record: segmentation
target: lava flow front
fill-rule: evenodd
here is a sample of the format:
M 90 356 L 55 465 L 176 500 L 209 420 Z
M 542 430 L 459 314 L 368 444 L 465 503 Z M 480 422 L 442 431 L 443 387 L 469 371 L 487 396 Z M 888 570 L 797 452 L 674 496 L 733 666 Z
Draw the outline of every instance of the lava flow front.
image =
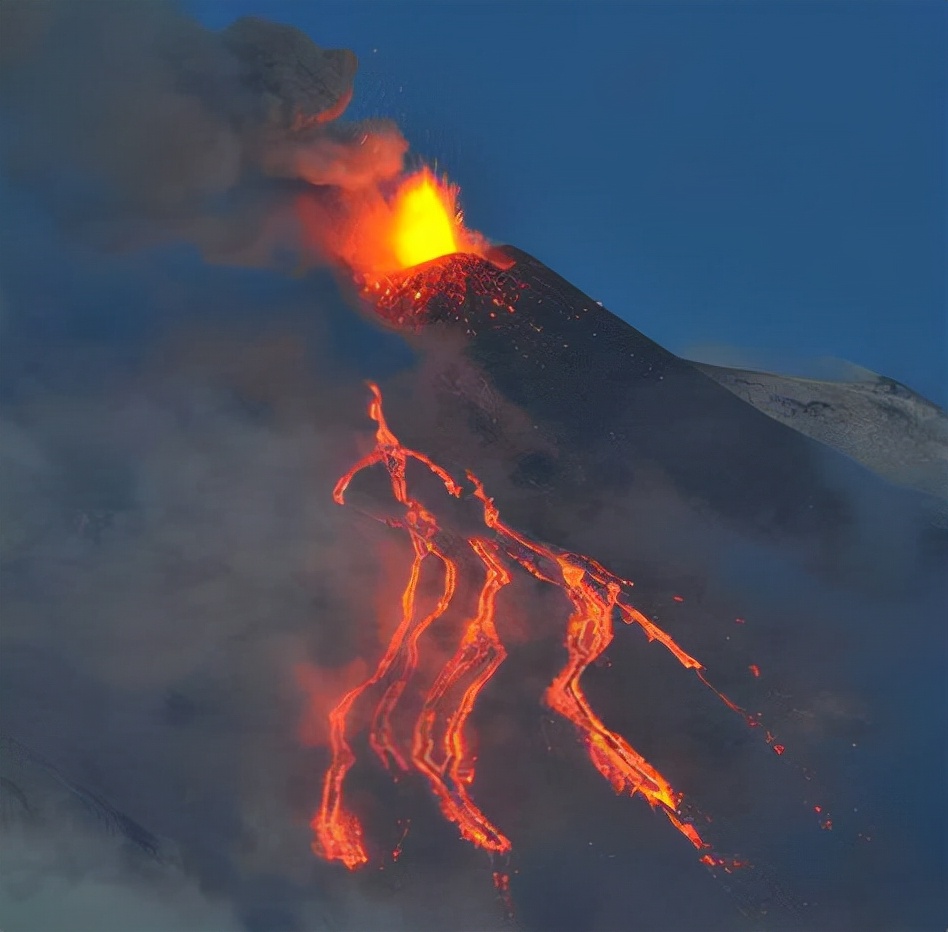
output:
M 374 673 L 344 696 L 329 715 L 331 762 L 325 777 L 321 803 L 312 821 L 315 853 L 355 869 L 368 862 L 362 824 L 345 802 L 344 783 L 355 761 L 347 725 L 353 706 L 370 690 L 378 695 L 368 737 L 372 749 L 386 767 L 420 772 L 427 779 L 445 818 L 456 824 L 462 837 L 493 855 L 509 852 L 512 842 L 474 802 L 469 791 L 476 770 L 466 725 L 480 693 L 507 656 L 496 625 L 498 596 L 519 569 L 562 592 L 573 610 L 564 620 L 567 661 L 545 692 L 546 705 L 574 725 L 594 766 L 618 793 L 640 794 L 701 852 L 702 862 L 729 870 L 739 863 L 716 855 L 681 811 L 682 794 L 621 736 L 609 730 L 593 710 L 581 686 L 581 677 L 612 642 L 614 616 L 639 627 L 650 641 L 658 641 L 684 667 L 704 679 L 702 665 L 631 604 L 627 595 L 632 582 L 618 577 L 591 558 L 535 542 L 506 524 L 478 478 L 471 471 L 460 481 L 426 455 L 403 446 L 385 422 L 380 389 L 372 383 L 369 416 L 377 423 L 375 447 L 339 480 L 332 495 L 342 505 L 354 476 L 373 466 L 383 466 L 400 513 L 385 522 L 407 533 L 414 554 L 401 602 L 401 619 Z M 412 731 L 410 749 L 401 748 L 390 719 L 417 667 L 424 633 L 449 611 L 461 575 L 470 565 L 475 568 L 480 591 L 476 609 L 465 622 L 459 644 L 429 688 Z M 408 470 L 426 470 L 453 497 L 472 501 L 481 515 L 482 531 L 462 539 L 462 555 L 435 515 L 413 492 Z M 440 595 L 430 612 L 417 610 L 417 589 L 426 560 L 440 567 Z M 718 696 L 753 725 L 757 722 L 715 690 Z

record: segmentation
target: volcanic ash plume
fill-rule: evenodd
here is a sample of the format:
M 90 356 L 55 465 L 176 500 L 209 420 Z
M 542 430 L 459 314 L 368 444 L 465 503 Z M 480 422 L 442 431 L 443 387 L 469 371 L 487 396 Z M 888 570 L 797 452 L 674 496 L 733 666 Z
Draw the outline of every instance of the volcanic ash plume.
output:
M 395 125 L 382 121 L 347 124 L 337 122 L 352 97 L 357 61 L 351 50 L 323 50 L 297 29 L 246 16 L 219 33 L 210 32 L 167 3 L 113 4 L 37 3 L 14 0 L 3 5 L 0 35 L 0 104 L 9 128 L 0 139 L 5 170 L 16 182 L 27 183 L 70 228 L 92 229 L 109 243 L 185 236 L 215 258 L 247 261 L 248 252 L 261 261 L 253 241 L 274 231 L 273 218 L 285 203 L 285 187 L 275 179 L 293 179 L 352 191 L 372 186 L 400 172 L 407 144 Z

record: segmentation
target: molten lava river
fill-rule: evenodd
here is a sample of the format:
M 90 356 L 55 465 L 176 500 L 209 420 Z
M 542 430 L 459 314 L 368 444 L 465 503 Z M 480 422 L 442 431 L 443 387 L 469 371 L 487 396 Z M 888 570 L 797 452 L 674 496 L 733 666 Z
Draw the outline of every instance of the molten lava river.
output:
M 742 863 L 714 853 L 681 810 L 682 794 L 621 736 L 607 729 L 591 706 L 580 683 L 584 671 L 601 656 L 613 639 L 613 618 L 638 626 L 649 640 L 660 643 L 684 668 L 692 670 L 718 697 L 754 727 L 759 722 L 707 683 L 702 665 L 629 601 L 630 581 L 618 577 L 591 558 L 532 541 L 505 523 L 478 478 L 471 471 L 459 480 L 423 453 L 404 447 L 385 421 L 379 387 L 370 383 L 369 416 L 376 422 L 375 447 L 340 479 L 333 493 L 334 501 L 344 505 L 349 484 L 361 472 L 376 466 L 386 470 L 392 495 L 401 512 L 386 523 L 405 532 L 415 553 L 401 600 L 401 620 L 373 674 L 342 697 L 329 716 L 332 759 L 324 781 L 321 803 L 312 823 L 315 853 L 355 870 L 368 862 L 360 819 L 346 806 L 344 783 L 355 760 L 346 723 L 353 706 L 369 691 L 379 692 L 369 735 L 370 745 L 385 767 L 419 771 L 427 780 L 445 818 L 456 824 L 462 837 L 493 855 L 508 853 L 512 842 L 475 803 L 469 790 L 475 775 L 475 763 L 466 738 L 467 723 L 480 693 L 507 656 L 495 622 L 498 596 L 518 570 L 560 590 L 573 609 L 563 622 L 568 661 L 545 690 L 545 704 L 575 727 L 593 765 L 618 793 L 639 794 L 699 851 L 703 863 L 730 871 Z M 408 474 L 410 462 L 428 471 L 452 497 L 476 499 L 482 514 L 483 531 L 463 540 L 480 573 L 478 609 L 466 620 L 460 643 L 429 689 L 413 729 L 410 750 L 403 751 L 394 738 L 391 716 L 418 666 L 423 634 L 449 610 L 456 593 L 462 560 L 448 549 L 437 516 L 410 491 Z M 439 564 L 443 587 L 434 609 L 426 613 L 416 611 L 416 594 L 424 563 L 429 560 Z M 500 870 L 494 879 L 502 890 L 509 881 Z M 766 732 L 776 754 L 784 749 Z

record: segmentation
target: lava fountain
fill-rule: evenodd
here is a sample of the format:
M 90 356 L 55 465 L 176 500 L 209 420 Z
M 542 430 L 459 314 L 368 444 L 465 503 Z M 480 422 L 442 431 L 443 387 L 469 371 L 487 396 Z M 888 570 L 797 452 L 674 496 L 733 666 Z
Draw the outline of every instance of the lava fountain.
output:
M 407 268 L 460 251 L 464 239 L 463 218 L 456 204 L 457 189 L 445 183 L 440 183 L 427 169 L 410 178 L 398 190 L 393 205 L 393 235 L 395 254 L 400 268 Z
M 425 167 L 398 180 L 393 188 L 377 188 L 328 199 L 308 193 L 299 199 L 297 206 L 300 223 L 311 246 L 345 268 L 358 285 L 367 290 L 376 290 L 391 277 L 398 278 L 406 270 L 443 257 L 460 253 L 483 256 L 489 248 L 483 237 L 465 227 L 462 213 L 458 206 L 459 188 Z

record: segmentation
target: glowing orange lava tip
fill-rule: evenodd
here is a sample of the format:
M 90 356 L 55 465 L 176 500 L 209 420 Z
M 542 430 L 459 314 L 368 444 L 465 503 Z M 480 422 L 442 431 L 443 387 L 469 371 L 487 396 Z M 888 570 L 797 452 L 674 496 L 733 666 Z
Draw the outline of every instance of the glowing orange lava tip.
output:
M 429 471 L 451 496 L 460 498 L 465 490 L 459 482 L 426 455 L 403 446 L 384 420 L 380 388 L 370 383 L 369 415 L 376 423 L 376 446 L 341 477 L 333 492 L 334 501 L 343 505 L 349 484 L 362 470 L 381 464 L 388 474 L 392 496 L 402 509 L 401 517 L 385 522 L 408 533 L 414 554 L 401 602 L 401 618 L 376 669 L 364 682 L 349 691 L 329 714 L 331 762 L 325 776 L 321 803 L 312 821 L 315 853 L 354 869 L 368 862 L 361 823 L 344 802 L 344 781 L 355 760 L 347 732 L 347 719 L 352 708 L 368 690 L 381 690 L 369 731 L 369 745 L 387 768 L 414 769 L 426 778 L 445 818 L 457 825 L 461 837 L 492 854 L 507 854 L 512 843 L 474 803 L 468 788 L 474 780 L 475 762 L 465 731 L 479 694 L 507 657 L 496 624 L 497 599 L 517 568 L 562 591 L 572 608 L 565 625 L 566 663 L 545 692 L 544 702 L 575 727 L 592 763 L 618 793 L 641 794 L 702 854 L 701 862 L 728 870 L 741 864 L 715 854 L 680 809 L 682 794 L 623 738 L 607 728 L 594 711 L 579 680 L 612 642 L 614 617 L 641 628 L 649 641 L 657 641 L 749 724 L 759 724 L 705 680 L 702 665 L 626 600 L 631 582 L 616 576 L 591 558 L 534 542 L 504 523 L 495 504 L 473 472 L 465 475 L 472 488 L 468 493 L 482 508 L 484 533 L 462 539 L 468 550 L 464 564 L 434 514 L 410 492 L 407 473 L 410 460 Z M 476 566 L 481 582 L 476 612 L 465 621 L 459 644 L 426 693 L 411 736 L 410 750 L 399 746 L 390 718 L 417 669 L 422 635 L 448 611 L 454 597 L 459 573 L 469 564 Z M 441 566 L 444 585 L 433 609 L 417 612 L 417 586 L 426 560 Z M 506 875 L 499 873 L 498 890 L 505 891 Z

